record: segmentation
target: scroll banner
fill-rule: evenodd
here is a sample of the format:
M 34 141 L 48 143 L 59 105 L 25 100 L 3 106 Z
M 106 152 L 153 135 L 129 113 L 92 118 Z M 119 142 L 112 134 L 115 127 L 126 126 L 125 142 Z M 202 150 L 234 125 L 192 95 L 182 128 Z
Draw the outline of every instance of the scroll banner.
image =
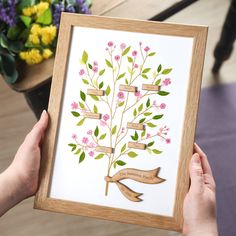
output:
M 128 187 L 122 183 L 120 183 L 120 181 L 126 179 L 130 179 L 141 183 L 150 184 L 157 184 L 161 183 L 165 181 L 166 180 L 159 177 L 158 178 L 158 174 L 160 170 L 160 167 L 153 170 L 142 170 L 130 168 L 123 169 L 117 172 L 113 177 L 107 176 L 106 175 L 105 180 L 108 182 L 112 183 L 116 183 L 119 189 L 124 196 L 130 200 L 135 202 L 139 202 L 143 200 L 139 197 L 143 194 L 142 193 L 138 193 L 132 190 Z

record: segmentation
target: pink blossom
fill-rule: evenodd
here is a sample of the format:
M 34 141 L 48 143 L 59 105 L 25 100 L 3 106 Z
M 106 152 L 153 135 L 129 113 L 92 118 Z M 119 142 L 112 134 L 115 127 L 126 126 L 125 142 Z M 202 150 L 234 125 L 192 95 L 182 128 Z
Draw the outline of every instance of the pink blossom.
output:
M 166 139 L 166 143 L 169 144 L 171 143 L 171 139 L 167 138 L 169 139 Z
M 166 108 L 166 104 L 165 103 L 161 103 L 160 106 L 161 109 L 165 109 Z
M 77 135 L 73 133 L 72 135 L 72 139 L 77 139 Z
M 109 47 L 112 47 L 113 46 L 113 42 L 111 41 L 109 41 L 108 44 Z
M 86 137 L 83 137 L 82 142 L 82 143 L 87 144 L 89 141 L 90 140 Z
M 94 151 L 91 151 L 88 153 L 90 157 L 93 157 L 94 155 Z
M 135 63 L 134 68 L 138 68 L 138 64 L 136 64 Z
M 135 57 L 137 56 L 137 51 L 135 49 L 132 53 L 132 56 Z
M 164 86 L 169 86 L 167 85 L 171 84 L 171 79 L 169 78 L 165 78 L 167 79 L 164 79 L 162 83 Z
M 90 142 L 88 146 L 91 148 L 94 148 L 95 146 L 96 145 L 92 142 Z
M 87 133 L 88 135 L 92 135 L 92 130 L 88 130 Z
M 119 91 L 117 95 L 119 99 L 123 100 L 125 98 L 124 93 L 120 91 L 120 93 Z
M 147 45 L 144 49 L 145 52 L 148 52 L 150 49 Z
M 120 47 L 123 51 L 126 47 L 126 44 L 124 43 L 123 42 L 120 46 Z
M 120 56 L 118 55 L 116 55 L 115 58 L 116 61 L 119 61 L 120 60 Z
M 136 91 L 138 92 L 135 92 L 135 96 L 139 98 L 142 96 L 140 91 Z
M 100 120 L 100 125 L 102 126 L 106 126 L 106 122 L 104 120 Z
M 96 61 L 94 61 L 93 65 L 96 66 L 98 66 L 98 62 Z
M 150 138 L 151 136 L 151 134 L 147 133 L 146 138 Z
M 98 67 L 94 66 L 92 70 L 93 70 L 94 73 L 97 73 L 98 71 Z
M 104 122 L 105 121 L 109 120 L 110 116 L 107 114 L 106 113 L 103 117 Z
M 71 104 L 71 108 L 74 110 L 78 109 L 78 103 L 74 102 L 72 103 Z
M 84 75 L 85 71 L 86 70 L 82 69 L 79 71 L 79 74 L 80 76 Z

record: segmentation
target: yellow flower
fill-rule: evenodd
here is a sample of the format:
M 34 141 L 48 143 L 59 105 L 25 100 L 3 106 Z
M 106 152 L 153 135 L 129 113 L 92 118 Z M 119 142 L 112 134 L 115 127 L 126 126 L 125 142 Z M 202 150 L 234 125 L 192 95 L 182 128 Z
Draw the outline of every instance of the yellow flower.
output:
M 50 58 L 52 56 L 53 52 L 49 49 L 44 49 L 43 52 L 43 58 L 46 59 Z
M 38 35 L 34 34 L 30 34 L 28 40 L 30 42 L 33 44 L 38 45 L 40 44 L 40 40 Z
M 35 5 L 36 9 L 36 13 L 38 17 L 39 16 L 45 12 L 49 7 L 49 3 L 47 2 L 40 2 L 39 4 Z
M 35 14 L 36 12 L 35 11 L 36 9 L 32 7 L 27 7 L 22 10 L 23 14 L 23 15 L 27 16 L 31 16 Z
M 33 24 L 31 28 L 31 29 L 30 33 L 36 35 L 40 35 L 41 33 L 41 26 L 37 24 Z
M 54 39 L 55 39 L 57 31 L 56 27 L 52 25 L 42 28 L 42 30 L 41 35 L 43 44 L 47 45 L 51 44 Z
M 27 64 L 31 65 L 40 63 L 43 59 L 43 56 L 41 55 L 39 50 L 37 49 L 31 49 L 31 50 L 23 52 L 20 52 L 20 58 L 26 61 Z

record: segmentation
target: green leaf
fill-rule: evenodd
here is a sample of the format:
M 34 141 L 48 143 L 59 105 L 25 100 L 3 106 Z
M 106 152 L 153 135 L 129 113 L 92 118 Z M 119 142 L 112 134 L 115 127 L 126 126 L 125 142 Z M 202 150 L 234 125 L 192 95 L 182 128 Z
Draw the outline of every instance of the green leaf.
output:
M 165 96 L 169 95 L 169 92 L 164 91 L 160 91 L 156 93 L 161 96 Z
M 172 68 L 168 68 L 170 69 L 164 69 L 162 72 L 162 74 L 167 75 L 165 74 L 169 74 L 172 70 Z
M 46 10 L 37 18 L 36 23 L 39 23 L 45 25 L 50 25 L 52 22 L 52 13 L 50 8 L 49 8 Z
M 80 108 L 84 109 L 85 107 L 85 105 L 81 102 L 79 102 Z
M 146 133 L 146 130 L 144 130 L 143 132 L 142 130 L 141 137 L 144 137 Z
M 99 137 L 99 141 L 100 140 L 106 139 L 105 138 L 107 134 L 105 133 L 103 134 Z
M 82 79 L 82 81 L 85 83 L 83 84 L 89 85 L 89 83 L 86 79 Z
M 117 125 L 115 125 L 112 129 L 112 131 L 111 132 L 113 136 L 115 134 L 117 129 Z
M 96 128 L 94 132 L 95 137 L 98 137 L 99 133 L 99 129 L 97 125 Z
M 126 85 L 130 84 L 129 83 L 127 77 L 125 80 Z
M 23 25 L 18 25 L 11 27 L 8 29 L 7 36 L 10 40 L 14 40 L 15 41 L 18 37 L 22 31 L 23 31 L 25 26 Z
M 99 72 L 99 76 L 101 76 L 105 73 L 105 69 L 104 69 Z
M 162 65 L 160 64 L 157 69 L 158 74 L 162 69 Z
M 126 163 L 120 160 L 116 161 L 116 164 L 120 166 L 122 166 L 126 165 Z
M 155 149 L 151 150 L 156 154 L 161 154 L 162 152 L 162 151 Z
M 91 71 L 93 67 L 92 66 L 89 62 L 88 65 L 88 66 Z
M 105 91 L 105 94 L 108 96 L 109 95 L 111 90 L 109 85 L 108 85 Z
M 125 72 L 121 74 L 120 74 L 117 79 L 118 80 L 119 80 L 124 77 L 126 73 Z
M 137 114 L 137 110 L 135 109 L 134 109 L 133 114 L 134 118 Z
M 88 54 L 84 49 L 82 56 L 82 61 L 85 65 L 87 63 L 88 59 Z
M 113 67 L 111 63 L 111 62 L 106 59 L 105 58 L 106 64 L 107 66 L 113 69 Z
M 133 63 L 133 58 L 132 58 L 128 56 L 128 58 L 127 56 L 128 62 Z
M 143 123 L 146 119 L 147 118 L 143 118 L 139 120 L 139 123 Z
M 30 26 L 32 19 L 31 17 L 27 16 L 25 16 L 21 15 L 20 18 L 21 20 L 27 28 Z
M 125 151 L 126 147 L 126 142 L 122 147 L 121 149 L 121 153 L 123 153 Z
M 142 71 L 143 74 L 148 73 L 151 69 L 152 68 L 147 68 Z
M 162 118 L 163 117 L 163 113 L 162 115 L 157 115 L 152 118 L 152 119 L 157 120 Z
M 128 156 L 132 158 L 134 158 L 139 155 L 132 151 L 128 153 Z
M 121 102 L 117 105 L 120 107 L 124 105 L 124 100 L 123 102 Z
M 98 113 L 98 110 L 96 105 L 94 105 L 93 109 L 94 113 Z
M 159 79 L 155 82 L 155 85 L 158 85 L 156 86 L 160 85 L 161 81 L 161 79 Z
M 77 148 L 79 149 L 74 153 L 74 155 L 78 155 L 80 153 L 82 149 L 81 148 Z
M 113 165 L 115 169 L 117 165 L 117 164 L 116 161 Z
M 130 50 L 131 46 L 128 47 L 123 51 L 122 56 L 125 56 Z
M 156 53 L 157 52 L 152 52 L 147 55 L 150 56 L 150 57 L 155 55 Z
M 150 107 L 150 99 L 149 97 L 146 103 L 146 106 L 147 108 Z
M 147 144 L 148 148 L 149 147 L 153 146 L 155 142 L 153 141 Z
M 85 120 L 85 118 L 83 118 L 79 123 L 78 121 L 77 126 L 82 126 Z
M 98 97 L 94 95 L 90 95 L 91 98 L 96 101 L 99 101 L 99 98 Z
M 23 8 L 29 7 L 35 5 L 36 4 L 36 0 L 23 0 L 25 1 L 20 1 L 18 7 L 17 5 L 17 10 L 21 12 Z
M 147 126 L 151 127 L 152 128 L 156 127 L 157 126 L 150 122 L 146 124 L 148 125 Z
M 94 159 L 97 160 L 98 160 L 104 157 L 105 154 L 103 153 L 98 154 Z
M 145 74 L 140 75 L 145 79 L 148 79 L 148 76 Z
M 104 82 L 101 82 L 99 85 L 99 89 L 103 89 L 102 88 L 104 84 Z
M 144 116 L 149 116 L 153 113 L 151 112 L 146 112 L 145 111 Z
M 79 117 L 81 115 L 79 113 L 75 111 L 71 111 L 72 115 L 76 117 Z
M 72 152 L 76 149 L 77 145 L 72 143 L 68 144 L 68 146 L 70 146 L 72 148 L 71 151 Z
M 80 95 L 81 99 L 85 102 L 86 98 L 86 94 L 82 91 L 80 91 Z
M 79 159 L 79 163 L 83 162 L 85 158 L 85 152 L 82 152 Z
M 138 111 L 141 112 L 143 108 L 143 104 L 142 104 L 138 107 Z
M 130 137 L 135 141 L 137 141 L 139 137 L 137 131 L 134 132 L 136 133 L 132 136 Z

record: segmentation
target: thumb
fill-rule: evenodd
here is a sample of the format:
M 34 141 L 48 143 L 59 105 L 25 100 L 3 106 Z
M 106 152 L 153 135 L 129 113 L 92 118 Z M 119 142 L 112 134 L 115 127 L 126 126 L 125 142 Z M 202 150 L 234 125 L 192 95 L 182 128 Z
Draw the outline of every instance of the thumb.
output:
M 48 125 L 48 115 L 46 111 L 44 110 L 41 115 L 40 120 L 36 123 L 31 131 L 27 136 L 28 142 L 32 144 L 30 145 L 39 145 L 40 142 Z
M 190 176 L 191 180 L 190 191 L 194 193 L 201 193 L 203 189 L 204 185 L 203 171 L 201 163 L 201 160 L 199 154 L 195 153 L 192 157 L 191 161 L 190 162 L 190 168 L 189 166 L 190 172 Z

